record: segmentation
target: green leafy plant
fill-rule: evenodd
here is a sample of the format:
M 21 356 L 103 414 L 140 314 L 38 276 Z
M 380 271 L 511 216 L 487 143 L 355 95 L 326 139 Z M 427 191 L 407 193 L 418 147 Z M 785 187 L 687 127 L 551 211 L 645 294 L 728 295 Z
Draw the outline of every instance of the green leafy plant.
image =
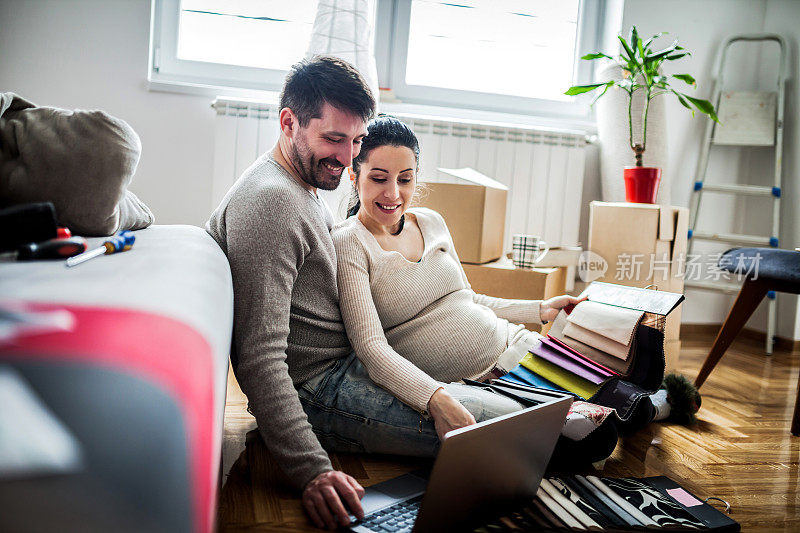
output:
M 623 79 L 570 87 L 564 94 L 569 95 L 576 95 L 602 89 L 592 102 L 592 106 L 611 87 L 616 87 L 625 91 L 628 97 L 629 144 L 635 154 L 636 166 L 642 167 L 642 155 L 646 150 L 647 130 L 647 122 L 650 100 L 663 94 L 673 94 L 683 106 L 690 110 L 694 116 L 695 109 L 707 115 L 715 121 L 719 122 L 713 105 L 707 100 L 699 99 L 678 91 L 671 86 L 671 80 L 679 80 L 691 86 L 696 86 L 696 80 L 689 74 L 664 75 L 659 72 L 663 62 L 678 60 L 691 54 L 675 42 L 664 50 L 652 51 L 651 46 L 655 40 L 667 32 L 659 33 L 644 41 L 639 36 L 636 27 L 632 26 L 628 42 L 621 34 L 619 38 L 623 51 L 615 58 L 603 53 L 594 53 L 585 55 L 580 59 L 587 60 L 607 59 L 615 62 L 623 70 Z M 645 92 L 645 100 L 642 115 L 642 143 L 634 143 L 632 104 L 634 93 L 640 90 Z

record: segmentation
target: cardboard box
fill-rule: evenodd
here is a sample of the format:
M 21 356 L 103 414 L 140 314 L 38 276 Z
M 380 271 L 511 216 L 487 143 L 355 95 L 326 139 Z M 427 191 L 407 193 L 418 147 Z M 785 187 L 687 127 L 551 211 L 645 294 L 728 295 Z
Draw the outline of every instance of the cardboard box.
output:
M 482 265 L 466 264 L 462 265 L 473 290 L 477 293 L 500 298 L 513 299 L 544 300 L 565 293 L 565 267 L 551 268 L 517 269 L 509 259 L 504 258 L 498 261 Z M 525 324 L 526 328 L 533 331 L 540 331 L 542 327 L 537 324 Z
M 577 267 L 580 256 L 583 250 L 580 246 L 563 246 L 559 247 L 551 247 L 545 256 L 535 264 L 538 268 L 555 267 L 566 267 L 566 280 L 565 293 L 572 294 L 575 288 L 575 280 Z M 506 257 L 510 259 L 513 258 L 512 252 L 507 252 Z
M 640 287 L 655 285 L 661 290 L 678 293 L 683 293 L 685 263 L 688 239 L 688 224 L 689 212 L 688 208 L 648 204 L 626 203 L 609 203 L 593 201 L 590 205 L 590 221 L 588 249 L 602 257 L 607 262 L 607 271 L 596 280 L 617 284 Z M 666 339 L 679 339 L 680 311 L 668 316 L 665 334 Z
M 634 203 L 608 203 L 593 201 L 590 205 L 590 221 L 588 249 L 604 258 L 608 265 L 606 272 L 598 281 L 641 287 L 656 284 L 660 290 L 683 293 L 683 264 L 685 260 L 688 237 L 688 222 L 689 212 L 688 208 Z
M 416 205 L 430 208 L 440 213 L 446 221 L 461 262 L 479 264 L 486 263 L 500 258 L 503 252 L 504 230 L 508 188 L 502 184 L 469 168 L 461 169 L 446 169 L 440 168 L 439 171 L 449 174 L 459 179 L 459 183 L 426 182 L 425 189 Z
M 665 364 L 665 374 L 668 373 L 677 371 L 680 362 L 681 340 L 670 340 L 664 342 Z
M 665 341 L 679 340 L 680 336 L 680 329 L 682 306 L 680 306 L 666 317 L 666 321 L 664 335 Z

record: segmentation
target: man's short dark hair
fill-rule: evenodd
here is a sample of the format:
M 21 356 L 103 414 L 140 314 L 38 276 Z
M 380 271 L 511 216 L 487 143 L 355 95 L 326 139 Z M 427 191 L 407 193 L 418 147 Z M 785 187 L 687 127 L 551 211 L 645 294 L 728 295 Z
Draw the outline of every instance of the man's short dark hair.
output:
M 344 60 L 331 56 L 316 56 L 293 65 L 286 78 L 280 99 L 280 108 L 290 108 L 298 118 L 300 125 L 306 127 L 312 118 L 321 118 L 322 108 L 326 102 L 337 109 L 352 113 L 367 122 L 375 115 L 375 98 L 366 82 L 357 69 Z

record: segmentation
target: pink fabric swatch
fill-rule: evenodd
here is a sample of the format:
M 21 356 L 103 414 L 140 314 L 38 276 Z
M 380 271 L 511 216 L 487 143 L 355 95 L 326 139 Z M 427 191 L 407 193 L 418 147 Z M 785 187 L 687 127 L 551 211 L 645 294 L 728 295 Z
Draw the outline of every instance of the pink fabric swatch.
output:
M 698 500 L 682 488 L 674 488 L 672 489 L 667 489 L 666 491 L 670 496 L 683 505 L 687 507 L 691 507 L 703 504 Z

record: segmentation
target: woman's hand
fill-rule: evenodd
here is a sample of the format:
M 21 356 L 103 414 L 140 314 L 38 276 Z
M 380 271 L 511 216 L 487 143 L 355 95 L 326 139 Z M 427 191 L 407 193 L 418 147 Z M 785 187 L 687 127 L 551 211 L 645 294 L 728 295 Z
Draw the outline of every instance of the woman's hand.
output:
M 428 411 L 433 419 L 436 431 L 440 440 L 443 441 L 446 433 L 452 430 L 471 425 L 477 423 L 472 414 L 460 403 L 455 399 L 443 388 L 438 388 L 431 397 L 428 404 Z
M 567 295 L 561 295 L 541 302 L 540 307 L 540 319 L 544 322 L 549 322 L 555 319 L 561 309 L 569 305 L 575 305 L 587 299 L 588 297 L 579 298 Z

